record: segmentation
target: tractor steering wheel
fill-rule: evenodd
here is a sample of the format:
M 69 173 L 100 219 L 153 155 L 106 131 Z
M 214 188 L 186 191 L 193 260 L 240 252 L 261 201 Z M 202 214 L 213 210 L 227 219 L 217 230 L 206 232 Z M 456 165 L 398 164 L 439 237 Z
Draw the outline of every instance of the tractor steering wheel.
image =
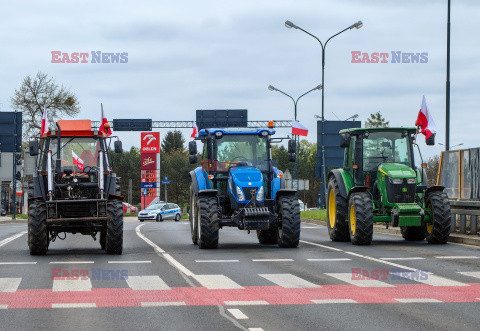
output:
M 246 158 L 243 156 L 237 156 L 232 159 L 232 163 L 233 161 L 244 162 L 247 166 L 251 166 L 252 165 L 250 161 Z

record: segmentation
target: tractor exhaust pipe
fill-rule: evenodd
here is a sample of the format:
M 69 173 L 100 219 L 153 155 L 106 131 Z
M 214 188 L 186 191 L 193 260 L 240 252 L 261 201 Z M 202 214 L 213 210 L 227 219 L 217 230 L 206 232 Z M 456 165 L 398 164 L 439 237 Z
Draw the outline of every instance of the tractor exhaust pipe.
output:
M 53 178 L 52 159 L 52 152 L 50 149 L 47 154 L 47 186 L 48 190 L 49 200 L 52 201 L 53 185 Z
M 104 163 L 103 159 L 104 159 L 103 151 L 100 150 L 99 153 L 99 172 L 98 181 L 100 193 L 101 200 L 102 199 L 104 198 Z
M 61 160 L 60 156 L 61 148 L 61 129 L 57 121 L 56 125 L 57 129 L 57 150 L 56 167 L 56 171 L 59 172 L 60 172 L 61 168 Z

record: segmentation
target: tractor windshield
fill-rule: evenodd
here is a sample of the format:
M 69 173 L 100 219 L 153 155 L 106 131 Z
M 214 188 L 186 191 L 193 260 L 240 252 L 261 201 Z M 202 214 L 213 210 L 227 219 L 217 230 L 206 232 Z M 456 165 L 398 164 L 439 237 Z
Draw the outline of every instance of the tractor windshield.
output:
M 376 171 L 380 163 L 399 163 L 407 165 L 411 167 L 412 163 L 411 151 L 409 141 L 409 136 L 401 133 L 403 132 L 396 132 L 376 131 L 364 136 L 363 143 L 364 167 L 364 171 Z
M 90 168 L 98 166 L 98 151 L 103 150 L 100 139 L 91 137 L 66 137 L 61 139 L 61 148 L 60 152 L 61 166 L 61 170 L 70 169 L 77 172 L 83 170 L 82 168 L 90 167 Z M 51 139 L 49 148 L 52 152 L 53 161 L 57 159 L 57 139 Z M 105 159 L 108 165 L 107 157 Z

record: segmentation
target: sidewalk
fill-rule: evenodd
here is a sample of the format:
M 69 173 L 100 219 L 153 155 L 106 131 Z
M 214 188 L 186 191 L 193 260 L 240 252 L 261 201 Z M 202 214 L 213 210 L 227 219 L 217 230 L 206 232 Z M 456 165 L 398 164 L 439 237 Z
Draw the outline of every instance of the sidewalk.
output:
M 480 246 L 480 236 L 476 235 L 471 235 L 455 233 L 451 233 L 448 241 L 454 243 L 458 243 L 471 245 Z M 401 236 L 401 231 L 399 227 L 397 227 L 386 229 L 385 225 L 374 225 L 374 232 L 379 233 L 394 235 Z M 309 219 L 302 219 L 302 221 L 327 226 L 326 221 L 322 221 Z
M 27 223 L 27 220 L 25 219 L 18 219 L 12 220 L 12 217 L 10 216 L 0 216 L 0 225 L 3 224 L 23 223 Z

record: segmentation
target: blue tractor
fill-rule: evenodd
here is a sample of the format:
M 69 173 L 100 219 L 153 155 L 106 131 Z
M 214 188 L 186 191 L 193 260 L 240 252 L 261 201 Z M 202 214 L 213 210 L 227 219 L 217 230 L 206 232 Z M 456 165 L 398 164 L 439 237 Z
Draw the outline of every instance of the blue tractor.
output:
M 277 244 L 281 247 L 293 248 L 298 246 L 300 234 L 300 211 L 296 190 L 285 189 L 285 183 L 282 172 L 275 167 L 272 162 L 271 149 L 272 143 L 278 143 L 287 138 L 274 138 L 273 122 L 268 128 L 210 128 L 200 130 L 197 139 L 203 143 L 201 166 L 190 172 L 192 182 L 190 190 L 190 221 L 192 242 L 202 248 L 217 248 L 219 238 L 219 229 L 226 226 L 237 227 L 241 230 L 256 230 L 260 244 Z M 197 163 L 197 142 L 192 140 L 189 144 L 190 163 Z M 289 161 L 294 161 L 296 148 L 295 140 L 288 140 Z

